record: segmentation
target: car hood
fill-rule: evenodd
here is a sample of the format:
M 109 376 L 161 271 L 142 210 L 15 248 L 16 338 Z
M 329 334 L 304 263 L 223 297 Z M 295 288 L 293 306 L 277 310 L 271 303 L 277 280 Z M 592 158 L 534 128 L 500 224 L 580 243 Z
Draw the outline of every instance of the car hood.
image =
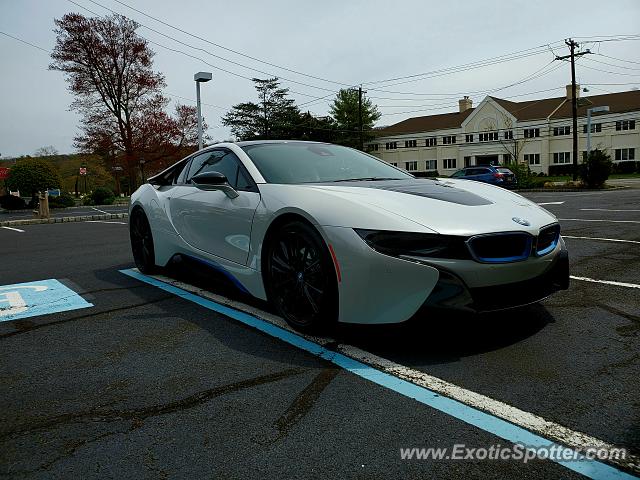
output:
M 402 228 L 412 231 L 425 229 L 438 233 L 454 235 L 470 235 L 500 231 L 525 231 L 536 235 L 541 227 L 558 221 L 553 215 L 536 204 L 517 194 L 499 187 L 468 180 L 440 179 L 410 179 L 386 181 L 364 181 L 282 186 L 294 188 L 298 192 L 295 196 L 302 206 L 314 216 L 319 224 L 348 227 L 392 230 Z

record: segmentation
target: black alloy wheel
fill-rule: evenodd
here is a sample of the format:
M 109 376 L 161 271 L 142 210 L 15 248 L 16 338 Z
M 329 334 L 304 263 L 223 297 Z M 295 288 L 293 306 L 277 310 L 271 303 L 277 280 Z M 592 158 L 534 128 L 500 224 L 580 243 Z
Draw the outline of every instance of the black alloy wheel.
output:
M 317 332 L 329 328 L 338 318 L 337 304 L 338 298 L 336 276 L 334 266 L 327 248 L 322 238 L 315 229 L 303 222 L 293 221 L 282 226 L 275 234 L 268 243 L 266 255 L 266 272 L 265 285 L 269 300 L 285 320 L 296 329 L 308 332 Z
M 142 209 L 136 208 L 132 213 L 130 221 L 130 236 L 132 252 L 136 266 L 142 273 L 149 274 L 156 272 L 158 269 L 155 263 L 155 258 L 154 247 L 151 229 L 146 215 Z

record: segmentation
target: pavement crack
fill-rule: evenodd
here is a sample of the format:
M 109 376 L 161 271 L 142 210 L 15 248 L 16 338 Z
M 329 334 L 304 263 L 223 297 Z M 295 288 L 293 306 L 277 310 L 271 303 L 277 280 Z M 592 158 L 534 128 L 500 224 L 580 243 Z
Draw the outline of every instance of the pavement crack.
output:
M 11 430 L 0 434 L 0 440 L 31 432 L 43 430 L 63 424 L 72 423 L 90 423 L 123 421 L 128 420 L 133 421 L 130 430 L 138 428 L 145 419 L 189 409 L 205 403 L 214 398 L 231 393 L 280 380 L 303 373 L 305 370 L 298 368 L 294 368 L 226 385 L 211 388 L 172 402 L 126 410 L 105 410 L 97 409 L 60 415 Z
M 167 295 L 150 301 L 101 311 L 51 322 L 36 324 L 30 321 L 26 322 L 15 323 L 12 325 L 18 329 L 16 331 L 0 334 L 0 340 L 43 328 L 85 319 L 116 312 L 140 307 L 161 302 L 167 300 L 177 298 L 173 295 Z
M 633 336 L 640 332 L 640 317 L 628 313 L 611 306 L 604 304 L 598 304 L 598 308 L 599 307 L 615 315 L 625 318 L 631 322 L 629 325 L 624 325 L 616 328 L 616 331 L 622 336 Z
M 275 428 L 277 432 L 275 436 L 264 441 L 257 441 L 263 445 L 272 444 L 287 436 L 290 430 L 301 421 L 314 406 L 321 394 L 338 374 L 340 370 L 336 368 L 325 368 L 300 392 L 287 409 L 274 423 Z

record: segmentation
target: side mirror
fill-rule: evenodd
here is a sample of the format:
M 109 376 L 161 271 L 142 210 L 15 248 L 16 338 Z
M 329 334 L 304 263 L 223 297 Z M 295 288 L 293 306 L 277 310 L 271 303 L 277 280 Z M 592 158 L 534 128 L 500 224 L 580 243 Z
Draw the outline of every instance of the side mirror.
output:
M 231 199 L 235 198 L 239 196 L 238 192 L 234 188 L 230 186 L 225 175 L 219 172 L 211 171 L 213 172 L 205 172 L 195 175 L 191 180 L 194 185 L 199 189 L 208 191 L 219 190 L 224 192 Z

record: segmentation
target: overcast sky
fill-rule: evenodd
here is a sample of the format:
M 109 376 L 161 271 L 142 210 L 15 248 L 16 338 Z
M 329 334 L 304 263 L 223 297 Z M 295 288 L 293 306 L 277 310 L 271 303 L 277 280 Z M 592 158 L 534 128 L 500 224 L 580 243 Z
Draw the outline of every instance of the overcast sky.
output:
M 351 85 L 436 71 L 549 44 L 539 55 L 393 86 L 383 83 L 364 86 L 384 114 L 379 125 L 389 125 L 410 117 L 457 110 L 457 98 L 469 92 L 476 106 L 489 89 L 494 96 L 521 100 L 564 95 L 564 85 L 571 80 L 569 64 L 551 63 L 555 54 L 566 55 L 568 48 L 553 44 L 568 37 L 584 37 L 584 47 L 608 56 L 593 55 L 577 63 L 577 79 L 594 94 L 629 90 L 640 85 L 640 40 L 588 43 L 595 36 L 616 36 L 640 33 L 640 1 L 630 0 L 564 2 L 554 1 L 430 1 L 272 0 L 268 1 L 122 0 L 130 6 L 214 43 L 275 65 L 271 66 L 225 50 L 172 29 L 112 0 L 95 1 L 140 23 L 208 52 L 195 50 L 141 27 L 138 33 L 152 41 L 199 57 L 209 64 L 155 45 L 155 69 L 166 75 L 166 92 L 175 102 L 190 103 L 195 99 L 193 72 L 212 71 L 213 81 L 203 85 L 203 114 L 209 124 L 209 134 L 216 140 L 230 138 L 229 130 L 220 125 L 220 117 L 232 104 L 256 99 L 251 81 L 217 70 L 217 66 L 247 77 L 268 77 L 250 68 L 308 85 L 284 81 L 299 105 L 329 94 L 328 98 L 300 107 L 317 114 L 326 114 L 337 84 L 292 73 L 275 67 L 283 67 L 320 78 Z M 68 110 L 72 99 L 60 72 L 48 71 L 49 54 L 0 34 L 0 154 L 4 157 L 32 154 L 39 147 L 52 145 L 62 153 L 73 152 L 73 137 L 77 132 L 78 116 Z M 0 0 L 0 30 L 49 50 L 54 46 L 53 21 L 68 12 L 90 13 L 66 0 Z M 73 0 L 102 16 L 109 13 L 106 9 L 88 0 Z M 251 67 L 235 65 L 211 54 Z

